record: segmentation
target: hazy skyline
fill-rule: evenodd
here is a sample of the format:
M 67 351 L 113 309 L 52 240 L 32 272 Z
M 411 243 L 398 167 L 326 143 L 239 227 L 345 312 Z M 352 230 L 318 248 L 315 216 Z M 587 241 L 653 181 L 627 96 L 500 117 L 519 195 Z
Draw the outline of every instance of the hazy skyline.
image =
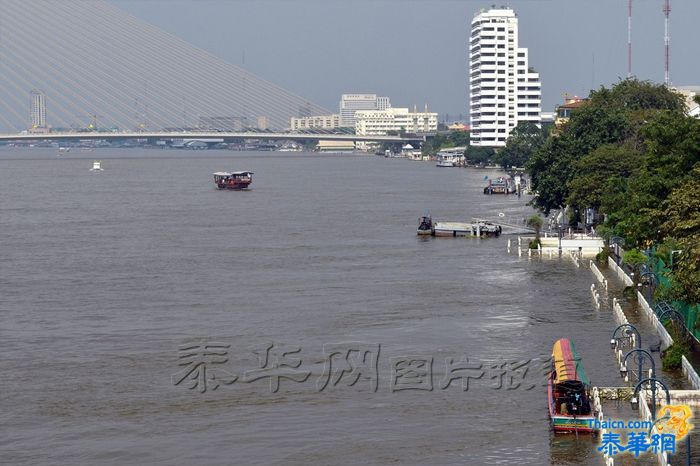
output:
M 110 0 L 112 4 L 229 61 L 333 111 L 337 110 L 340 94 L 350 92 L 374 92 L 391 97 L 393 106 L 422 106 L 427 103 L 442 115 L 467 115 L 467 39 L 473 14 L 480 9 L 494 6 L 493 2 L 468 0 L 165 0 Z M 543 85 L 543 111 L 551 111 L 562 99 L 563 94 L 586 95 L 591 88 L 612 84 L 627 74 L 627 0 L 502 0 L 495 5 L 511 6 L 519 16 L 520 46 L 530 48 L 530 64 L 540 72 Z M 633 25 L 633 73 L 641 79 L 663 82 L 664 26 L 661 0 L 634 0 Z M 692 0 L 673 0 L 671 16 L 671 82 L 676 85 L 699 85 L 700 63 L 697 59 L 697 37 L 692 22 L 700 16 L 700 2 Z

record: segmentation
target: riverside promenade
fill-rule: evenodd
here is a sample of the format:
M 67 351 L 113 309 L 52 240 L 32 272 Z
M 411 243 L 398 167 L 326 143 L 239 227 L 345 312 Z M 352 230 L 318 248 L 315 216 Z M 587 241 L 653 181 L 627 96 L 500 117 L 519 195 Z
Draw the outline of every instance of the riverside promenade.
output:
M 638 343 L 634 334 L 629 341 L 620 341 L 611 351 L 612 360 L 596 362 L 608 365 L 612 362 L 609 370 L 621 372 L 620 386 L 594 386 L 593 399 L 599 422 L 608 419 L 626 419 L 655 420 L 650 405 L 655 404 L 656 413 L 666 402 L 665 393 L 657 382 L 656 400 L 652 400 L 652 392 L 644 387 L 635 394 L 635 387 L 640 377 L 639 372 L 628 353 L 639 345 L 652 356 L 654 372 L 647 362 L 642 378 L 653 377 L 668 387 L 668 394 L 672 405 L 687 405 L 692 408 L 694 420 L 700 416 L 700 377 L 688 358 L 682 356 L 682 369 L 678 371 L 667 371 L 662 368 L 661 352 L 673 344 L 673 339 L 641 292 L 635 289 L 630 299 L 624 298 L 631 295 L 624 290 L 634 285 L 633 279 L 611 258 L 604 264 L 598 264 L 589 257 L 595 253 L 595 247 L 584 248 L 586 244 L 591 245 L 596 239 L 578 238 L 582 249 L 562 247 L 561 259 L 570 260 L 579 269 L 590 269 L 592 276 L 590 294 L 592 307 L 601 314 L 609 312 L 611 318 L 610 331 L 612 337 L 616 329 L 634 327 L 641 339 Z M 670 456 L 666 453 L 644 455 L 635 459 L 635 465 L 667 465 L 697 464 L 700 453 L 700 438 L 692 432 L 689 436 L 678 444 L 675 455 Z M 532 238 L 520 237 L 516 246 L 509 242 L 508 252 L 512 254 L 515 247 L 519 256 L 527 255 L 529 261 L 544 261 L 555 260 L 560 257 L 557 236 L 557 248 L 553 246 L 552 238 L 543 238 L 542 243 L 547 245 L 536 250 L 524 249 Z M 604 454 L 603 459 L 605 465 L 625 464 L 619 455 Z M 638 401 L 638 410 L 633 409 L 630 402 L 634 399 Z M 613 431 L 602 428 L 600 436 Z M 586 359 L 585 363 L 589 368 L 592 363 Z

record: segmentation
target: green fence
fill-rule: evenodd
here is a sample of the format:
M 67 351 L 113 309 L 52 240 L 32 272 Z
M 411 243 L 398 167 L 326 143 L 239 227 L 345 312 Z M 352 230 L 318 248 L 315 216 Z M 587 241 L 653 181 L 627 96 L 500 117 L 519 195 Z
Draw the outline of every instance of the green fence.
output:
M 700 314 L 700 304 L 695 304 L 691 305 L 683 301 L 672 301 L 670 304 L 682 315 L 690 333 L 694 335 L 696 339 L 700 339 L 700 322 L 697 321 Z M 650 263 L 650 270 L 656 273 L 658 280 L 658 287 L 666 288 L 670 288 L 672 284 L 671 279 L 671 270 L 670 266 L 666 264 L 664 260 L 651 254 Z

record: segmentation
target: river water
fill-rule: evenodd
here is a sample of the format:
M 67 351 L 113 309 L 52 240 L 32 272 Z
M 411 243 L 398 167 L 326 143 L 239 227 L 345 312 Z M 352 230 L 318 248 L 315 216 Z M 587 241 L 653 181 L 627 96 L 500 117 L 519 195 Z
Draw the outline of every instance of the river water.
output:
M 473 215 L 521 219 L 532 214 L 524 198 L 482 195 L 484 170 L 435 168 L 432 164 L 367 156 L 128 149 L 56 154 L 55 149 L 0 149 L 0 316 L 2 463 L 16 465 L 205 464 L 209 465 L 448 464 L 602 464 L 592 439 L 550 436 L 540 358 L 547 357 L 557 337 L 573 339 L 594 384 L 619 386 L 608 343 L 614 323 L 609 312 L 595 311 L 590 298 L 591 272 L 565 259 L 536 261 L 506 253 L 507 236 L 491 239 L 421 239 L 415 235 L 418 217 L 427 209 L 439 220 L 469 220 Z M 214 170 L 254 170 L 253 189 L 247 192 L 217 191 L 210 178 Z M 188 358 L 178 349 L 205 343 L 217 354 Z M 446 387 L 449 376 L 471 375 L 466 392 L 459 377 Z M 93 158 L 101 159 L 104 172 L 90 173 Z

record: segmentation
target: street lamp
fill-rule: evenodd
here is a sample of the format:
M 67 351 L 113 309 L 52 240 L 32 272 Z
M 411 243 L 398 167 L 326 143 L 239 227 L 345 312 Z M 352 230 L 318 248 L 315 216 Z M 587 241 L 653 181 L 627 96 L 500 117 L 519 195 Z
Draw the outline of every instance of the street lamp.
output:
M 637 348 L 642 348 L 641 336 L 638 330 L 632 324 L 626 323 L 625 324 L 619 325 L 614 331 L 612 335 L 610 343 L 611 345 L 611 349 L 615 350 L 618 344 L 620 339 L 625 338 L 630 339 L 632 334 L 634 334 L 636 338 L 636 344 Z M 618 336 L 618 333 L 621 333 L 621 336 Z
M 652 372 L 652 377 L 656 377 L 655 367 L 655 363 L 653 358 L 650 353 L 645 350 L 638 348 L 629 351 L 625 356 L 623 360 L 623 367 L 626 368 L 626 364 L 628 357 L 634 353 L 636 359 L 638 363 L 638 381 L 641 381 L 643 378 L 642 369 L 643 371 L 643 361 L 645 356 L 649 358 L 651 368 Z M 655 393 L 653 387 L 652 389 L 653 393 Z
M 670 392 L 667 386 L 660 380 L 654 377 L 650 377 L 640 381 L 635 388 L 632 398 L 630 402 L 633 410 L 639 410 L 639 402 L 637 395 L 642 386 L 641 384 L 650 382 L 652 385 L 652 420 L 653 424 L 649 430 L 650 434 L 657 422 L 664 420 L 669 420 L 668 416 L 659 419 L 655 419 L 656 407 L 656 400 L 654 388 L 657 383 L 663 388 L 666 394 L 666 404 L 670 406 Z M 690 435 L 689 432 L 686 436 L 686 466 L 690 466 L 691 462 L 691 454 Z
M 641 334 L 632 324 L 627 323 L 620 325 L 614 330 L 610 343 L 613 350 L 615 350 L 620 343 L 621 338 L 625 338 L 631 340 L 632 333 L 633 335 L 634 333 L 637 349 L 641 349 L 642 345 Z M 623 379 L 627 378 L 628 373 L 627 364 L 626 366 L 626 359 L 621 366 L 620 371 L 620 375 Z M 638 357 L 638 370 L 641 375 L 642 367 L 642 360 Z M 620 332 L 622 336 L 618 338 L 618 332 Z
M 652 377 L 641 379 L 635 387 L 631 401 L 631 405 L 633 410 L 639 409 L 639 401 L 637 396 L 641 388 L 644 383 L 650 383 L 652 395 L 651 406 L 652 421 L 656 421 L 656 384 L 659 384 L 663 388 L 666 393 L 666 400 L 667 404 L 670 404 L 670 392 L 664 382 L 658 379 L 654 375 Z
M 676 310 L 671 306 L 667 305 L 665 309 L 662 309 L 658 316 L 659 321 L 664 325 L 664 318 L 666 317 L 670 320 L 674 321 L 680 327 L 678 335 L 681 335 L 680 331 L 686 332 L 690 332 L 685 324 L 685 320 L 683 316 Z

